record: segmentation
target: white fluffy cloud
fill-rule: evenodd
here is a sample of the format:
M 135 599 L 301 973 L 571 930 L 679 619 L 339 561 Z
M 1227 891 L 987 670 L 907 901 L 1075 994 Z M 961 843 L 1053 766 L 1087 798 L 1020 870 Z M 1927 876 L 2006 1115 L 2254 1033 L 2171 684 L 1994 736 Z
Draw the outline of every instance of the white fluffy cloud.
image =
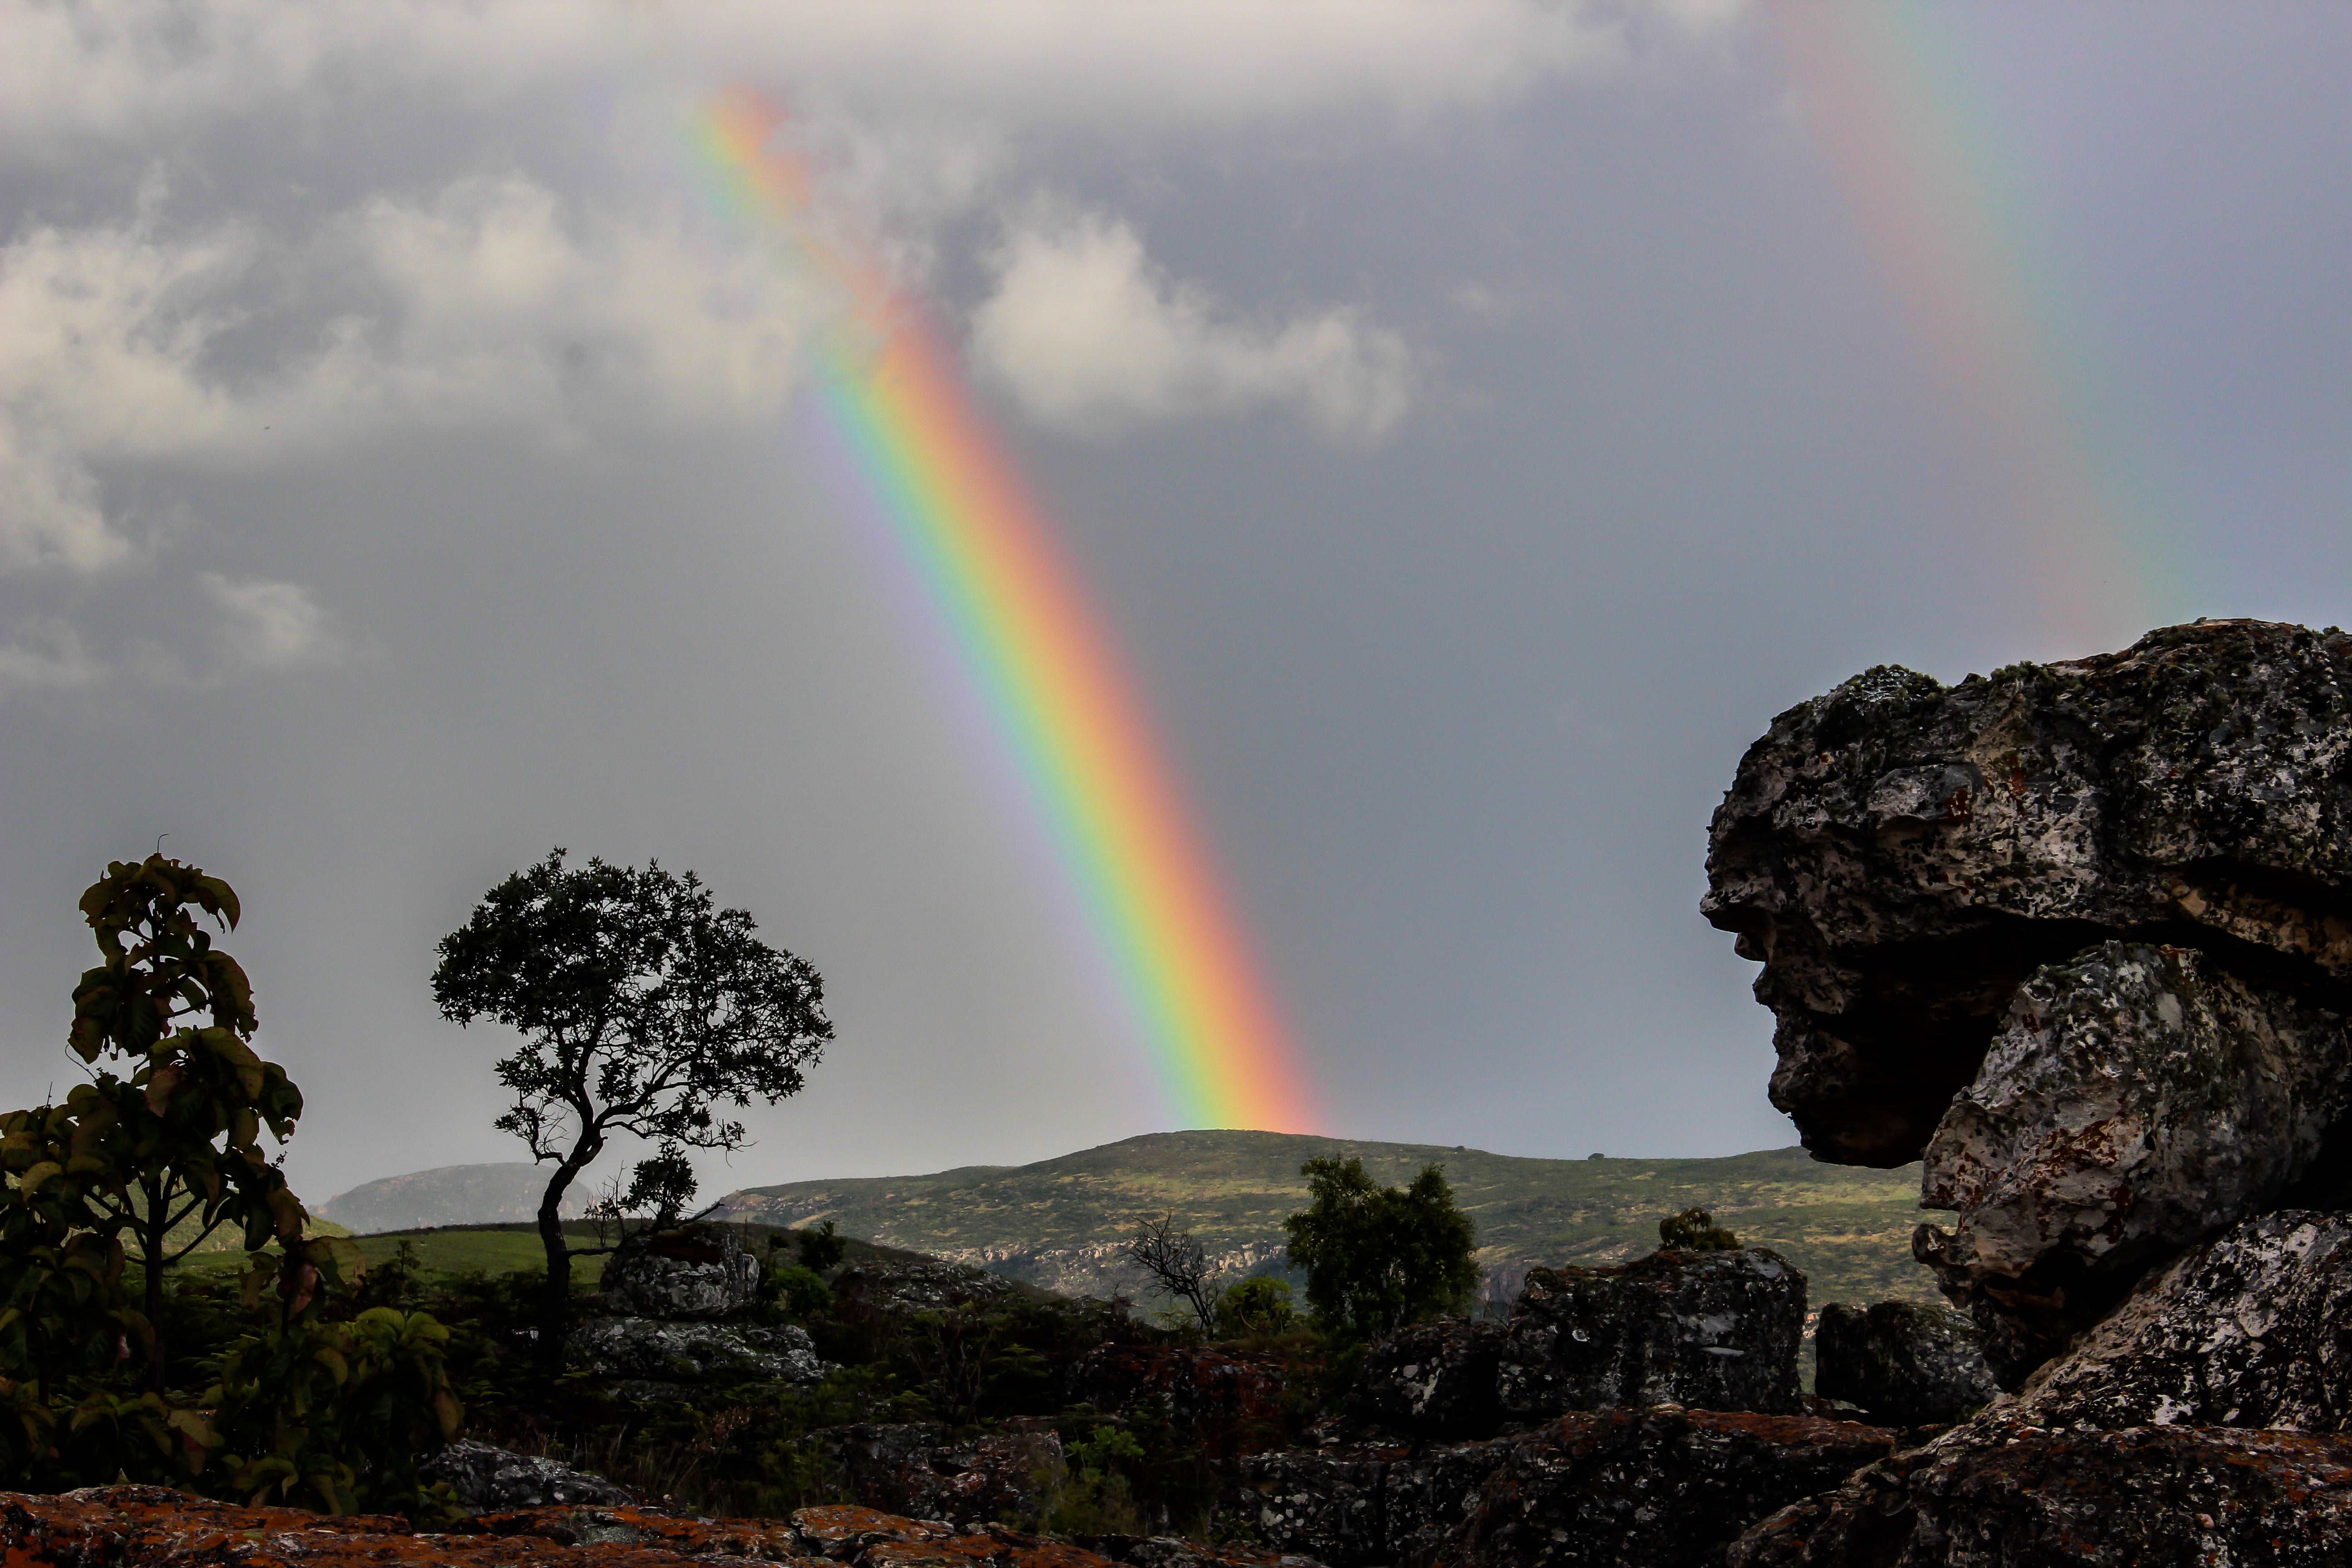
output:
M 1010 235 L 997 256 L 997 289 L 975 314 L 972 342 L 978 359 L 1034 419 L 1080 432 L 1100 432 L 1139 422 L 1278 406 L 1294 410 L 1334 439 L 1368 442 L 1387 435 L 1406 410 L 1412 389 L 1412 361 L 1402 339 L 1349 309 L 1332 309 L 1267 325 L 1233 320 L 1203 289 L 1172 279 L 1150 262 L 1131 226 L 1097 214 L 1023 226 Z
M 1489 102 L 1546 78 L 1614 59 L 1653 25 L 1673 34 L 1717 29 L 1739 8 L 1738 0 L 698 0 L 693 5 L 627 5 L 583 0 L 315 0 L 293 7 L 269 0 L 64 0 L 0 8 L 0 124 L 16 138 L 139 134 L 202 116 L 244 115 L 268 100 L 396 79 L 454 89 L 473 103 L 658 68 L 702 79 L 751 78 L 879 106 L 918 104 L 1029 122 L 1234 122 L 1361 107 L 1421 111 Z

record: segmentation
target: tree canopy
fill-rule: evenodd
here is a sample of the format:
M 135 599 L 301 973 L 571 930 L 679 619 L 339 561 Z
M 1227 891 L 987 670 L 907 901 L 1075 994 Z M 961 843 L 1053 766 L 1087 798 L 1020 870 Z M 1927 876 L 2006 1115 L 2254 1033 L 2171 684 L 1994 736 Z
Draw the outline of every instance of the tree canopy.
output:
M 1308 1273 L 1307 1300 L 1315 1314 L 1332 1324 L 1368 1336 L 1467 1307 L 1477 1279 L 1475 1223 L 1458 1208 L 1441 1165 L 1429 1164 L 1405 1187 L 1382 1187 L 1365 1173 L 1360 1158 L 1327 1156 L 1308 1160 L 1300 1169 L 1309 1182 L 1310 1205 L 1286 1221 L 1290 1261 Z
M 742 1145 L 746 1129 L 718 1108 L 776 1102 L 803 1088 L 803 1072 L 833 1037 L 817 972 L 803 960 L 761 942 L 746 910 L 720 908 L 695 874 L 614 865 L 596 858 L 574 868 L 562 848 L 489 890 L 466 924 L 442 940 L 432 987 L 443 1016 L 463 1026 L 484 1018 L 515 1029 L 522 1040 L 494 1069 L 515 1098 L 495 1125 L 521 1138 L 538 1161 L 555 1163 L 537 1215 L 548 1262 L 547 1354 L 565 1315 L 572 1253 L 561 1226 L 562 1194 L 617 1133 L 663 1145 L 637 1184 L 646 1193 L 675 1192 L 684 1148 L 732 1149 Z

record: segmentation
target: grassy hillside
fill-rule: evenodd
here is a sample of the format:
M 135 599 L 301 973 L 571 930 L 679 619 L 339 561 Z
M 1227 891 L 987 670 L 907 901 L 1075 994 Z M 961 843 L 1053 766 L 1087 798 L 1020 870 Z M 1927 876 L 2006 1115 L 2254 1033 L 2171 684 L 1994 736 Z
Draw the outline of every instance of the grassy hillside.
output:
M 1481 1258 L 1507 1294 L 1527 1263 L 1611 1262 L 1654 1249 L 1660 1217 L 1692 1205 L 1707 1207 L 1749 1243 L 1779 1249 L 1809 1274 L 1811 1301 L 1934 1297 L 1927 1273 L 1910 1259 L 1909 1237 L 1917 1221 L 1918 1167 L 1883 1172 L 1820 1164 L 1795 1148 L 1705 1160 L 1535 1160 L 1470 1150 L 1242 1131 L 1193 1131 L 1147 1135 L 1029 1165 L 967 1167 L 929 1175 L 807 1182 L 747 1189 L 729 1198 L 730 1217 L 795 1226 L 832 1217 L 845 1233 L 898 1247 L 971 1261 L 1058 1289 L 1096 1291 L 1136 1285 L 1116 1255 L 1136 1215 L 1171 1210 L 1234 1272 L 1279 1268 L 1283 1220 L 1305 1204 L 1300 1163 L 1319 1154 L 1358 1155 L 1380 1180 L 1401 1183 L 1429 1162 L 1440 1163 L 1479 1227 Z

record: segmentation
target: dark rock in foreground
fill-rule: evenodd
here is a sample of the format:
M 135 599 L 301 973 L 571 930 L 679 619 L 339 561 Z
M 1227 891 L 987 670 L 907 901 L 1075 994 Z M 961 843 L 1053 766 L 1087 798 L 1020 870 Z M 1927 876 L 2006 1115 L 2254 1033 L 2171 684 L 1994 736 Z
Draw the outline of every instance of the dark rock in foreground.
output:
M 2189 1252 L 2144 1282 L 2121 1308 L 2028 1383 L 2013 1417 L 2044 1426 L 2128 1427 L 2145 1425 L 2280 1428 L 2334 1433 L 2352 1425 L 2352 1215 L 2285 1210 L 2256 1218 Z
M 1499 1405 L 1507 1414 L 1527 1419 L 1574 1411 L 1669 1404 L 1715 1410 L 1791 1414 L 1801 1408 L 1798 1363 L 1806 1310 L 1804 1276 L 1777 1255 L 1761 1249 L 1695 1252 L 1666 1249 L 1621 1266 L 1531 1270 L 1497 1357 Z
M 957 1441 L 949 1426 L 934 1423 L 860 1425 L 824 1429 L 813 1434 L 837 1465 L 842 1485 L 863 1503 L 893 1513 L 979 1529 L 998 1521 L 1033 1518 L 1039 1512 L 1040 1490 L 1060 1479 L 1066 1466 L 1060 1439 L 1051 1431 L 1003 1433 Z
M 1265 1541 L 1276 1549 L 1307 1553 L 1343 1568 L 1393 1562 L 1410 1568 L 1531 1568 L 1543 1563 L 1675 1567 L 1703 1563 L 1744 1528 L 1790 1502 L 1833 1487 L 1857 1468 L 1893 1452 L 1892 1434 L 1849 1422 L 1664 1407 L 1588 1412 L 1560 1417 L 1527 1434 L 1416 1452 L 1402 1447 L 1289 1452 L 1245 1458 L 1236 1503 Z
M 447 1482 L 461 1508 L 476 1512 L 562 1505 L 624 1505 L 638 1500 L 628 1489 L 549 1458 L 527 1456 L 471 1439 L 462 1439 L 444 1447 L 420 1471 L 426 1483 Z
M 574 1329 L 565 1343 L 572 1365 L 593 1374 L 625 1382 L 678 1385 L 761 1381 L 808 1384 L 819 1381 L 827 1370 L 805 1331 L 793 1325 L 760 1329 L 699 1321 L 679 1322 L 641 1318 L 614 1317 L 588 1320 Z
M 1843 1401 L 1861 1408 L 1871 1420 L 1896 1427 L 1947 1424 L 1993 1400 L 2000 1392 L 1982 1352 L 1980 1331 L 1971 1320 L 1951 1309 L 1892 1300 L 1864 1308 L 1833 1302 L 1823 1305 L 1816 1328 L 1816 1393 L 1823 1398 Z
M 1500 1364 L 1508 1329 L 1501 1322 L 1445 1319 L 1402 1329 L 1368 1348 L 1359 1366 L 1348 1414 L 1355 1419 L 1400 1431 L 1451 1437 L 1490 1436 L 1501 1424 Z
M 1071 1404 L 1090 1405 L 1106 1413 L 1127 1414 L 1145 1410 L 1187 1429 L 1211 1458 L 1221 1458 L 1275 1439 L 1284 1424 L 1286 1364 L 1281 1357 L 1239 1353 L 1213 1348 L 1106 1342 L 1075 1363 L 1065 1378 L 1065 1396 Z
M 1929 1445 L 1864 1469 L 1833 1492 L 1789 1507 L 1746 1533 L 1727 1552 L 1728 1568 L 2142 1568 L 2216 1564 L 2332 1568 L 2352 1559 L 2352 1438 L 2283 1432 L 2152 1426 L 2116 1431 L 2060 1431 L 1981 1419 Z

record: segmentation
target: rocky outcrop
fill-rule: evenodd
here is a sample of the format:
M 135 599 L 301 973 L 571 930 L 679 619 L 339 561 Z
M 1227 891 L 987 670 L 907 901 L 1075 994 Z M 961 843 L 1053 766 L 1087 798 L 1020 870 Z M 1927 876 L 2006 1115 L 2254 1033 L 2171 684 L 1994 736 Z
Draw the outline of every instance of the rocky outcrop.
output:
M 1059 1437 L 1051 1431 L 1011 1432 L 957 1440 L 950 1427 L 935 1423 L 860 1425 L 822 1429 L 813 1435 L 835 1464 L 841 1485 L 863 1504 L 889 1512 L 977 1529 L 998 1522 L 1036 1518 L 1043 1495 L 1065 1472 L 1065 1459 Z
M 966 1265 L 942 1262 L 887 1262 L 863 1265 L 842 1270 L 831 1281 L 835 1301 L 893 1318 L 972 1305 L 987 1308 L 1009 1307 L 1029 1298 L 1015 1282 Z
M 471 1513 L 565 1505 L 625 1505 L 639 1500 L 628 1489 L 549 1458 L 527 1456 L 469 1438 L 447 1444 L 420 1469 L 425 1483 L 448 1483 L 458 1504 Z
M 608 1310 L 622 1316 L 676 1321 L 710 1321 L 740 1315 L 756 1307 L 761 1269 L 730 1226 L 703 1225 L 630 1238 L 606 1265 L 601 1287 Z
M 1983 1354 L 1981 1331 L 1969 1317 L 1947 1308 L 1903 1300 L 1890 1300 L 1862 1308 L 1836 1302 L 1822 1306 L 1815 1332 L 1816 1363 L 1815 1391 L 1819 1396 L 1856 1405 L 1874 1421 L 1893 1427 L 1948 1424 L 1993 1401 L 2000 1392 Z
M 1081 1548 L 1005 1531 L 967 1531 L 854 1506 L 803 1509 L 785 1520 L 680 1518 L 631 1507 L 565 1507 L 520 1510 L 477 1516 L 445 1532 L 415 1534 L 396 1517 L 324 1516 L 283 1508 L 242 1508 L 151 1487 L 114 1485 L 50 1497 L 0 1493 L 0 1558 L 26 1568 L 685 1568 L 715 1563 L 757 1562 L 827 1568 L 1108 1568 L 1108 1560 Z
M 610 1317 L 586 1321 L 574 1329 L 567 1342 L 567 1353 L 573 1367 L 605 1378 L 661 1385 L 759 1381 L 805 1384 L 820 1381 L 827 1370 L 805 1331 L 794 1325 L 761 1328 L 698 1321 L 676 1322 L 645 1318 Z M 657 1389 L 634 1391 L 641 1394 L 662 1393 Z
M 1530 1270 L 1497 1356 L 1497 1404 L 1510 1416 L 1536 1419 L 1572 1411 L 1667 1404 L 1715 1410 L 1794 1414 L 1801 1406 L 1798 1359 L 1805 1317 L 1805 1277 L 1776 1254 L 1760 1249 L 1696 1252 L 1665 1249 L 1630 1263 L 1606 1268 Z
M 2297 1210 L 2262 1215 L 2191 1251 L 2152 1277 L 2071 1351 L 2030 1379 L 2011 1418 L 2050 1427 L 2168 1426 L 2263 1427 L 2335 1433 L 2352 1426 L 2352 1215 Z
M 1212 1459 L 1278 1442 L 1285 1418 L 1285 1363 L 1280 1357 L 1242 1354 L 1204 1347 L 1109 1343 L 1098 1346 L 1072 1365 L 1063 1384 L 1066 1402 L 1117 1415 L 1146 1410 L 1188 1431 Z
M 2149 1426 L 2117 1431 L 2053 1430 L 2013 1421 L 1980 1419 L 1934 1442 L 1863 1469 L 1835 1489 L 1785 1509 L 1747 1532 L 1727 1552 L 1729 1568 L 2137 1568 L 2155 1564 L 2263 1564 L 2277 1568 L 2331 1567 L 2352 1557 L 2352 1438 L 2284 1432 Z
M 1958 1212 L 1950 1231 L 1922 1230 L 1918 1252 L 1990 1331 L 1989 1355 L 2011 1383 L 2112 1306 L 2152 1259 L 2286 1200 L 2321 1170 L 2328 1134 L 2352 1098 L 2344 1015 L 2352 993 L 2352 637 L 2241 620 L 2166 628 L 2118 654 L 2049 666 L 2020 665 L 1948 688 L 1916 672 L 1881 667 L 1780 716 L 1743 760 L 1712 827 L 1705 913 L 1764 965 L 1756 994 L 1777 1016 L 1774 1097 L 1821 1158 L 1887 1167 L 1927 1155 L 1926 1203 Z
M 1360 1423 L 1442 1437 L 1490 1436 L 1502 1423 L 1501 1362 L 1509 1331 L 1503 1322 L 1446 1319 L 1404 1328 L 1369 1347 L 1360 1361 L 1347 1413 Z
M 1244 1458 L 1235 1505 L 1268 1545 L 1317 1557 L 1339 1568 L 1391 1562 L 1411 1568 L 1533 1568 L 1539 1563 L 1676 1567 L 1705 1563 L 1741 1530 L 1788 1503 L 1833 1487 L 1858 1468 L 1892 1453 L 1892 1434 L 1847 1422 L 1661 1407 L 1566 1415 L 1522 1435 L 1417 1452 L 1402 1447 L 1290 1452 Z

